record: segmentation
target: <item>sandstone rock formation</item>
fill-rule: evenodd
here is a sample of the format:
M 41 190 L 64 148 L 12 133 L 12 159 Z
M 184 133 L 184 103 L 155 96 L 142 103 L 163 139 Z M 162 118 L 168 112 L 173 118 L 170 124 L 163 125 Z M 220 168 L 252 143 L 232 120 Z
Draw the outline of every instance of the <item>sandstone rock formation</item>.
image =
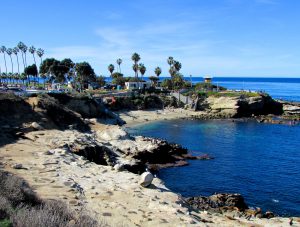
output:
M 216 97 L 214 96 L 210 96 L 206 98 L 203 97 L 198 99 L 197 104 L 197 110 L 203 110 L 209 112 L 213 116 L 217 118 L 229 118 L 244 117 L 248 117 L 254 115 L 277 114 L 282 114 L 282 104 L 274 100 L 269 96 L 265 95 L 261 95 L 253 97 L 247 97 L 242 95 L 240 96 L 229 97 L 227 96 Z

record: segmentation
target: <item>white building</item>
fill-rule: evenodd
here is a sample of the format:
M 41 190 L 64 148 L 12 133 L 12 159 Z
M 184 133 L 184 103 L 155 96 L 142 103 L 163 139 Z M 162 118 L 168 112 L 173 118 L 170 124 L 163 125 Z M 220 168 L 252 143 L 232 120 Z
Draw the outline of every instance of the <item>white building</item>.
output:
M 149 88 L 151 87 L 151 82 L 125 82 L 125 89 L 128 90 L 138 89 Z

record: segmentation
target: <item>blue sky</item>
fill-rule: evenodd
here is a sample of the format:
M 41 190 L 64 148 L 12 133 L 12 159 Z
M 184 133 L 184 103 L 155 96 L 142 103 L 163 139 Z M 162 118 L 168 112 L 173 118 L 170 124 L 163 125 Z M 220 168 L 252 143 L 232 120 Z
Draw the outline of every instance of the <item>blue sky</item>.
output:
M 147 69 L 146 76 L 153 75 L 154 67 L 159 66 L 163 69 L 162 77 L 168 75 L 167 57 L 172 56 L 182 63 L 182 74 L 187 75 L 200 76 L 204 75 L 219 76 L 245 76 L 266 77 L 273 76 L 300 77 L 300 1 L 296 0 L 153 0 L 146 1 L 142 0 L 66 0 L 62 1 L 56 0 L 49 1 L 33 0 L 2 0 L 1 4 L 0 25 L 1 29 L 0 44 L 9 47 L 15 46 L 19 41 L 45 49 L 45 57 L 54 57 L 60 59 L 68 57 L 77 62 L 82 61 L 88 61 L 92 66 L 97 74 L 108 75 L 107 66 L 111 63 L 115 64 L 117 58 L 123 58 L 122 71 L 127 75 L 133 75 L 131 56 L 133 52 L 139 53 Z M 0 64 L 3 71 L 3 56 L 0 56 Z

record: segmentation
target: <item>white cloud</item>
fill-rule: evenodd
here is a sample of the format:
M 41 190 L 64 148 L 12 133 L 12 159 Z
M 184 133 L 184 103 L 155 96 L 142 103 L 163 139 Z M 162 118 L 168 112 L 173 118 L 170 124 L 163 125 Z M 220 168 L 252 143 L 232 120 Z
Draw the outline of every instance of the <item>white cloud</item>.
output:
M 214 31 L 210 28 L 205 28 L 203 21 L 199 22 L 181 21 L 182 22 L 145 24 L 143 27 L 133 26 L 129 27 L 120 25 L 98 27 L 94 32 L 95 36 L 99 38 L 99 41 L 93 45 L 81 46 L 68 46 L 51 48 L 47 48 L 47 56 L 62 59 L 68 57 L 77 62 L 82 61 L 89 61 L 94 68 L 97 74 L 101 74 L 108 75 L 107 66 L 111 63 L 115 64 L 117 58 L 123 58 L 122 68 L 122 72 L 129 76 L 133 76 L 131 56 L 134 51 L 141 55 L 141 61 L 146 65 L 147 69 L 146 76 L 153 75 L 153 71 L 156 66 L 162 67 L 163 72 L 162 76 L 168 76 L 168 66 L 166 60 L 168 56 L 172 56 L 182 62 L 182 73 L 186 75 L 194 75 L 200 76 L 205 74 L 220 75 L 243 75 L 247 76 L 272 74 L 276 70 L 277 74 L 283 74 L 285 69 L 292 68 L 296 68 L 296 63 L 294 59 L 291 55 L 284 53 L 279 53 L 269 50 L 268 47 L 258 44 L 246 43 L 234 44 L 222 39 L 217 36 L 207 36 Z

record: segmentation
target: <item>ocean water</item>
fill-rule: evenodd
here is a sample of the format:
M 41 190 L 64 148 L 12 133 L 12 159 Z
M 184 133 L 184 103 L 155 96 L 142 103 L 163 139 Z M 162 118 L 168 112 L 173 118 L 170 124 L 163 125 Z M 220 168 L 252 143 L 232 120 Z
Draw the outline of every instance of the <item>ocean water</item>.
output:
M 260 124 L 256 122 L 233 122 L 229 120 L 211 120 L 207 121 L 179 120 L 173 120 L 169 121 L 161 121 L 142 125 L 129 129 L 130 132 L 135 134 L 166 139 L 169 141 L 181 144 L 189 149 L 195 155 L 208 154 L 216 158 L 212 160 L 195 160 L 189 161 L 190 166 L 164 169 L 159 172 L 159 176 L 170 189 L 185 196 L 211 195 L 216 192 L 240 193 L 244 196 L 248 205 L 254 207 L 260 207 L 265 210 L 270 210 L 279 215 L 290 216 L 300 216 L 300 125 L 293 126 L 269 124 Z

